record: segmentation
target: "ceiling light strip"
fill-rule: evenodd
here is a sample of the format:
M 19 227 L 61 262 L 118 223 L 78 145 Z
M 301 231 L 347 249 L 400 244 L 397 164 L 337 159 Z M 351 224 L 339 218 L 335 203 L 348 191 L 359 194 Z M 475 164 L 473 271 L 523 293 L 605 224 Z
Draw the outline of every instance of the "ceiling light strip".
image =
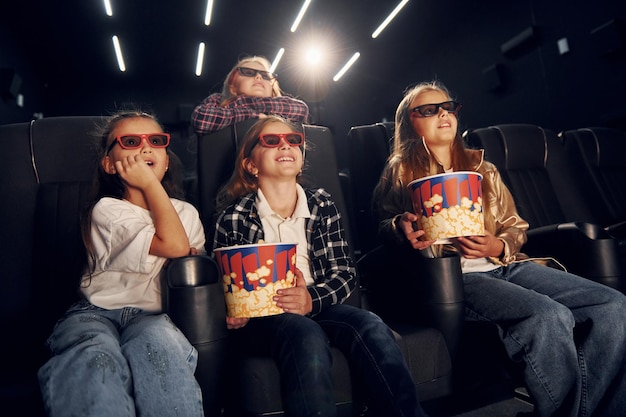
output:
M 205 45 L 204 41 L 199 43 L 198 51 L 196 67 L 195 73 L 197 77 L 201 76 L 202 72 L 204 58 L 205 52 Z
M 112 38 L 113 43 L 115 52 L 116 54 L 118 64 L 120 71 L 124 72 L 126 69 L 122 52 L 120 44 L 119 39 L 115 34 Z
M 295 32 L 308 8 L 312 0 L 305 0 L 305 1 L 293 24 L 291 27 L 291 32 Z
M 213 0 L 207 0 L 207 4 L 204 23 L 207 26 L 209 26 L 211 21 L 213 4 Z
M 333 78 L 333 81 L 337 82 L 348 70 L 358 59 L 360 57 L 360 53 L 356 52 L 344 66 Z
M 104 0 L 104 5 L 107 16 L 112 16 L 113 14 L 111 5 L 110 0 Z
M 274 73 L 285 51 L 285 49 L 284 48 L 280 48 L 270 68 L 270 72 Z
M 396 7 L 387 17 L 379 27 L 372 33 L 371 37 L 373 38 L 377 38 L 380 34 L 388 25 L 408 2 L 410 0 L 402 0 Z

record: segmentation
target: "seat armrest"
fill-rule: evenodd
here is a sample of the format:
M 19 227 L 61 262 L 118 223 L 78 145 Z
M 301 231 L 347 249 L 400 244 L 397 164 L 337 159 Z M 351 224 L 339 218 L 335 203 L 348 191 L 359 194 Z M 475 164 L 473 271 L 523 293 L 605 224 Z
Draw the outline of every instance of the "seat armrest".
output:
M 623 245 L 625 240 L 626 240 L 626 221 L 623 221 L 609 226 L 604 229 L 610 234 L 610 235 L 619 240 L 622 245 Z
M 192 344 L 207 342 L 220 339 L 226 337 L 226 311 L 223 288 L 215 260 L 205 255 L 200 256 L 187 256 L 170 260 L 164 271 L 165 275 L 163 290 L 163 297 L 164 309 Z
M 457 350 L 464 320 L 464 299 L 463 282 L 459 257 L 455 255 L 436 258 L 426 258 L 420 252 L 406 245 L 384 245 L 376 248 L 359 259 L 357 265 L 363 284 L 368 290 L 371 309 L 388 322 L 409 323 L 423 325 L 436 328 L 443 334 L 451 357 L 454 358 Z
M 621 276 L 618 247 L 618 241 L 599 225 L 582 222 L 569 222 L 532 229 L 527 232 L 528 240 L 522 250 L 532 257 L 554 257 L 567 268 L 569 272 L 615 287 L 614 281 Z
M 213 259 L 205 255 L 189 256 L 172 259 L 164 269 L 162 277 L 162 293 L 164 309 L 198 352 L 198 362 L 195 375 L 202 390 L 205 416 L 220 416 L 222 407 L 224 367 L 227 349 L 226 311 L 223 286 L 216 263 Z

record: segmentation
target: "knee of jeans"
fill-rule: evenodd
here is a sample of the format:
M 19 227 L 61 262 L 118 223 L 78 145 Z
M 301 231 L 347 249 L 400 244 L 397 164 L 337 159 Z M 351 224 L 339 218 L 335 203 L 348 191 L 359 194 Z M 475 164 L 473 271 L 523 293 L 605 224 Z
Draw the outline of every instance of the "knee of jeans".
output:
M 361 310 L 357 312 L 357 320 L 352 320 L 348 323 L 356 337 L 357 334 L 359 338 L 370 340 L 377 340 L 385 343 L 395 341 L 395 337 L 392 331 L 377 314 L 365 310 Z
M 594 326 L 599 326 L 605 328 L 607 332 L 612 335 L 612 340 L 621 340 L 626 344 L 626 296 L 623 294 L 616 291 L 611 291 L 609 298 L 601 307 L 595 318 Z
M 568 333 L 574 328 L 575 320 L 573 313 L 569 308 L 557 302 L 550 302 L 552 303 L 543 304 L 535 309 L 533 314 L 534 320 L 533 319 L 534 326 L 542 327 L 551 329 L 553 331 L 558 331 L 558 329 L 565 329 Z

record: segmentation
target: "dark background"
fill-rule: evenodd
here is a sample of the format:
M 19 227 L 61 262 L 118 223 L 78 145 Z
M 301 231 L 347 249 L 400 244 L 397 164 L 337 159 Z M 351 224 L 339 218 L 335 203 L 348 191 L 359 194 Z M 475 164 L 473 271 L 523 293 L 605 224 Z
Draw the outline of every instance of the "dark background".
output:
M 101 0 L 49 1 L 24 0 L 19 2 L 4 2 L 0 9 L 0 124 L 23 122 L 39 116 L 102 115 L 133 102 L 155 112 L 174 134 L 187 139 L 193 136 L 188 124 L 191 111 L 206 95 L 219 89 L 227 72 L 242 54 L 264 55 L 272 62 L 280 46 L 287 50 L 277 70 L 282 89 L 307 101 L 312 113 L 312 123 L 330 126 L 337 140 L 341 159 L 347 151 L 344 139 L 351 126 L 393 119 L 396 106 L 408 84 L 435 78 L 445 83 L 464 105 L 461 115 L 461 129 L 505 123 L 533 123 L 556 131 L 589 126 L 611 126 L 626 130 L 626 104 L 623 99 L 626 88 L 626 2 L 611 0 L 582 1 L 510 0 L 455 1 L 411 0 L 377 40 L 369 36 L 399 1 L 393 0 L 314 0 L 296 33 L 288 31 L 303 1 L 297 0 L 215 0 L 212 24 L 204 27 L 205 0 L 111 0 L 115 16 L 107 17 Z M 315 72 L 303 65 L 302 45 L 318 40 L 328 47 L 328 69 Z M 120 37 L 126 60 L 127 72 L 118 70 L 111 41 L 113 33 Z M 203 40 L 207 46 L 203 76 L 195 76 L 197 44 Z M 362 56 L 341 80 L 333 82 L 332 77 L 357 50 Z M 571 51 L 561 56 L 556 41 L 566 37 Z M 530 35 L 516 47 L 503 51 L 503 47 L 525 33 Z M 17 92 L 23 96 L 22 108 L 12 94 Z

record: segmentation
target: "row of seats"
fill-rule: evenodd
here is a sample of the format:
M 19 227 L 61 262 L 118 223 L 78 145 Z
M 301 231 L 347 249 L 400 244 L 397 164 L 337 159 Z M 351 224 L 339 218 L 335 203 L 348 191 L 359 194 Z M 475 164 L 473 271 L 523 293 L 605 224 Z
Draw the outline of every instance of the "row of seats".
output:
M 0 262 L 3 274 L 0 310 L 0 323 L 10 343 L 2 343 L 1 350 L 0 401 L 3 407 L 24 415 L 39 416 L 44 413 L 35 373 L 49 355 L 43 344 L 55 322 L 78 296 L 77 289 L 82 248 L 79 227 L 79 215 L 88 197 L 92 172 L 97 163 L 95 156 L 97 140 L 91 133 L 96 125 L 103 122 L 100 117 L 57 117 L 22 123 L 0 126 L 0 141 L 6 156 L 6 162 L 0 166 L 0 192 L 3 197 Z M 278 370 L 271 359 L 253 354 L 235 358 L 229 357 L 223 291 L 215 263 L 207 255 L 174 259 L 164 272 L 162 282 L 164 307 L 199 352 L 197 378 L 202 388 L 207 416 L 241 416 L 282 415 Z M 413 316 L 394 322 L 389 322 L 405 355 L 422 400 L 429 401 L 448 396 L 452 391 L 453 362 L 463 318 L 462 286 L 457 258 L 426 260 L 416 257 L 412 268 L 450 271 L 447 276 L 433 275 L 430 284 L 425 277 L 419 289 L 421 303 L 411 300 Z M 197 148 L 190 152 L 198 160 L 197 179 L 190 181 L 186 188 L 197 204 L 210 242 L 212 237 L 216 192 L 231 174 L 239 140 L 251 123 L 244 122 L 213 134 L 197 138 Z M 347 178 L 339 173 L 333 137 L 329 129 L 319 126 L 305 126 L 308 147 L 305 172 L 310 186 L 322 186 L 332 194 L 346 222 L 348 240 L 355 242 L 352 226 L 351 200 L 344 198 L 342 183 Z M 346 358 L 337 350 L 333 350 L 335 394 L 340 415 L 352 415 L 366 405 L 367 399 L 359 396 L 359 381 L 350 370 Z M 367 308 L 368 290 L 360 286 L 348 302 Z M 382 270 L 379 282 L 389 279 Z
M 626 133 L 604 128 L 593 128 L 565 131 L 558 135 L 551 130 L 528 124 L 510 124 L 470 130 L 464 133 L 469 145 L 484 148 L 486 157 L 497 165 L 516 200 L 519 212 L 530 224 L 529 241 L 524 250 L 533 256 L 553 256 L 563 263 L 570 271 L 626 292 L 626 275 L 624 246 L 626 235 L 626 162 L 619 151 L 626 151 Z
M 564 264 L 570 271 L 626 291 L 625 239 L 626 229 L 626 161 L 623 156 L 626 152 L 626 132 L 607 128 L 588 128 L 566 131 L 557 134 L 548 129 L 528 124 L 507 124 L 467 130 L 463 135 L 469 147 L 485 149 L 485 157 L 499 168 L 503 178 L 515 198 L 519 212 L 530 223 L 529 240 L 523 251 L 535 256 L 553 256 Z M 392 146 L 393 123 L 380 123 L 371 125 L 353 127 L 347 135 L 351 152 L 350 176 L 359 180 L 352 183 L 353 204 L 355 212 L 355 229 L 359 231 L 357 249 L 365 253 L 377 245 L 375 230 L 376 221 L 371 212 L 371 194 Z
M 1 230 L 0 268 L 3 272 L 0 311 L 0 323 L 12 342 L 1 345 L 0 402 L 26 415 L 43 415 L 35 372 L 48 357 L 43 342 L 64 310 L 77 297 L 76 284 L 81 265 L 76 262 L 81 248 L 78 217 L 89 191 L 96 142 L 91 133 L 95 125 L 103 121 L 98 117 L 58 117 L 0 127 L 0 140 L 7 157 L 0 169 L 0 192 L 6 199 L 0 207 L 5 222 Z M 371 194 L 389 154 L 393 123 L 356 126 L 349 133 L 351 163 L 349 173 L 338 170 L 335 141 L 329 129 L 321 126 L 304 126 L 308 145 L 305 174 L 309 185 L 326 187 L 338 205 L 357 264 L 360 286 L 349 302 L 379 313 L 395 331 L 423 401 L 434 404 L 473 384 L 478 392 L 482 383 L 506 380 L 518 385 L 518 370 L 505 356 L 494 330 L 463 322 L 463 293 L 458 258 L 427 259 L 405 249 L 380 246 L 371 212 Z M 531 222 L 529 249 L 540 251 L 567 249 L 555 253 L 571 270 L 614 286 L 623 285 L 623 259 L 623 226 L 626 195 L 623 182 L 626 166 L 623 158 L 626 142 L 623 133 L 604 129 L 587 129 L 558 136 L 535 125 L 504 125 L 467 131 L 467 142 L 486 149 L 487 158 L 497 165 L 519 204 L 520 213 Z M 164 307 L 199 351 L 198 379 L 203 390 L 207 416 L 282 415 L 277 369 L 271 360 L 253 354 L 227 361 L 228 342 L 224 322 L 224 301 L 217 268 L 209 257 L 185 257 L 172 262 L 164 274 Z M 197 158 L 197 172 L 185 189 L 199 209 L 210 243 L 212 239 L 216 192 L 231 174 L 239 140 L 250 125 L 250 120 L 198 139 L 190 157 Z M 367 400 L 358 397 L 359 380 L 355 380 L 343 355 L 335 349 L 333 370 L 337 404 L 342 415 L 350 415 Z M 412 277 L 398 289 L 396 277 Z

